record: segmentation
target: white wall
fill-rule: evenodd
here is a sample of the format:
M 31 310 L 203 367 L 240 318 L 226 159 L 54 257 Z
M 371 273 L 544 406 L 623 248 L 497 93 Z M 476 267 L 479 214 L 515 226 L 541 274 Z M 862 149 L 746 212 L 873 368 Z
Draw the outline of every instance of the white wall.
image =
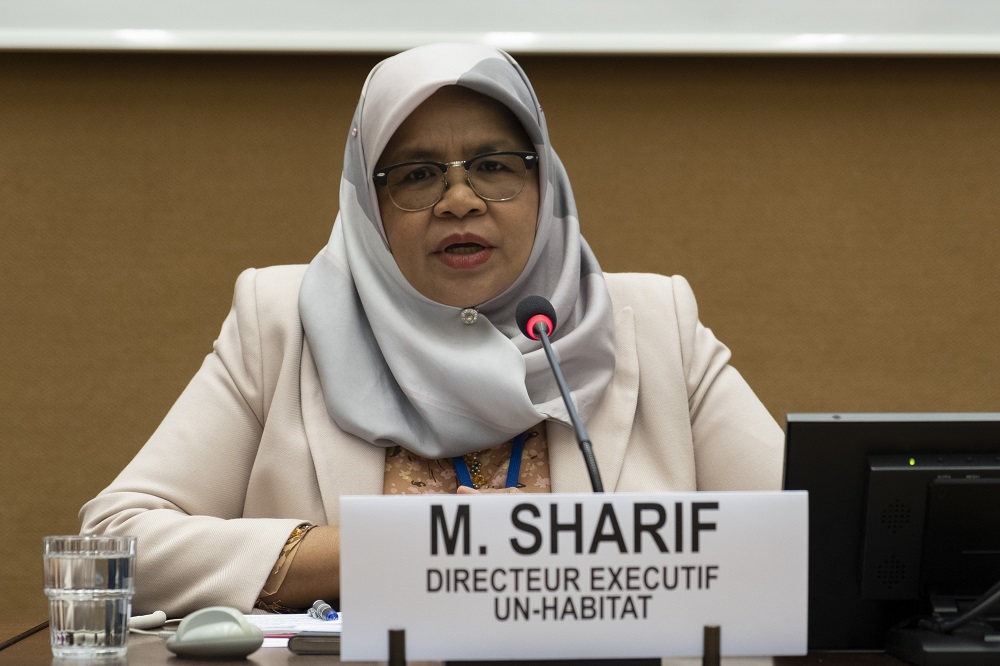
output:
M 1000 2 L 991 0 L 484 0 L 111 0 L 0 0 L 0 50 L 165 50 L 192 51 L 393 52 L 431 41 L 472 41 L 492 44 L 516 53 L 827 54 L 1000 54 Z

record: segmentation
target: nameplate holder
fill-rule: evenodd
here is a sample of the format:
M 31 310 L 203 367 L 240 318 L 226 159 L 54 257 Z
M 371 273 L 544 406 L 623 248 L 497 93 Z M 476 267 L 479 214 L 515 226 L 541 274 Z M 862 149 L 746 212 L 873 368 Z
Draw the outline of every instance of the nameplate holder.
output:
M 388 659 L 388 630 L 405 629 L 407 658 L 419 660 L 575 659 L 671 657 L 696 657 L 702 655 L 704 626 L 720 626 L 722 656 L 802 655 L 807 651 L 808 500 L 805 491 L 625 494 L 350 496 L 341 498 L 341 605 L 344 615 L 340 657 L 346 661 Z

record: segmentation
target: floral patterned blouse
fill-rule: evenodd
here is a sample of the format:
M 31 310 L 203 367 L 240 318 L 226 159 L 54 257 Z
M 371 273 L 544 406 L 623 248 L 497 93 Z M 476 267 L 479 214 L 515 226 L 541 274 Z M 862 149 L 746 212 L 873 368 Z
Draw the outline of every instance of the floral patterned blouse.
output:
M 383 493 L 387 495 L 437 493 L 455 493 L 459 485 L 458 478 L 451 459 L 424 459 L 397 445 L 387 451 Z M 546 431 L 544 421 L 531 429 L 525 442 L 518 481 L 518 488 L 525 492 L 538 493 L 550 493 L 550 478 Z M 481 474 L 485 480 L 482 488 L 505 489 L 513 439 L 496 447 L 465 456 L 468 465 L 474 458 L 478 459 Z

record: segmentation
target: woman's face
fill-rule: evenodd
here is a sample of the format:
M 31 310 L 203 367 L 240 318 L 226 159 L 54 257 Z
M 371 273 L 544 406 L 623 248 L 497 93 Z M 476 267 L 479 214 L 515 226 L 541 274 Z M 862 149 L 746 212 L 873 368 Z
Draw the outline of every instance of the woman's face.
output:
M 389 247 L 402 274 L 417 291 L 433 301 L 456 307 L 473 307 L 503 292 L 521 274 L 534 244 L 539 202 L 538 168 L 529 170 L 523 190 L 514 199 L 506 201 L 485 201 L 468 185 L 464 168 L 454 167 L 448 171 L 448 187 L 440 201 L 429 209 L 409 212 L 396 207 L 384 187 L 377 187 L 380 212 Z M 445 163 L 464 160 L 492 151 L 531 151 L 534 147 L 511 111 L 494 100 L 464 88 L 449 85 L 429 97 L 399 127 L 378 160 L 379 166 L 423 160 Z

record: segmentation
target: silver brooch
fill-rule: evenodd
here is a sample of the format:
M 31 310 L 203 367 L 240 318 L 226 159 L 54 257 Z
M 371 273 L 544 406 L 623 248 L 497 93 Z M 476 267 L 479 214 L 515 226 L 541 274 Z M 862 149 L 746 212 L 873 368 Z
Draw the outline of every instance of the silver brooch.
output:
M 466 308 L 460 311 L 460 318 L 463 323 L 467 325 L 471 325 L 475 324 L 478 319 L 478 311 L 473 308 Z

